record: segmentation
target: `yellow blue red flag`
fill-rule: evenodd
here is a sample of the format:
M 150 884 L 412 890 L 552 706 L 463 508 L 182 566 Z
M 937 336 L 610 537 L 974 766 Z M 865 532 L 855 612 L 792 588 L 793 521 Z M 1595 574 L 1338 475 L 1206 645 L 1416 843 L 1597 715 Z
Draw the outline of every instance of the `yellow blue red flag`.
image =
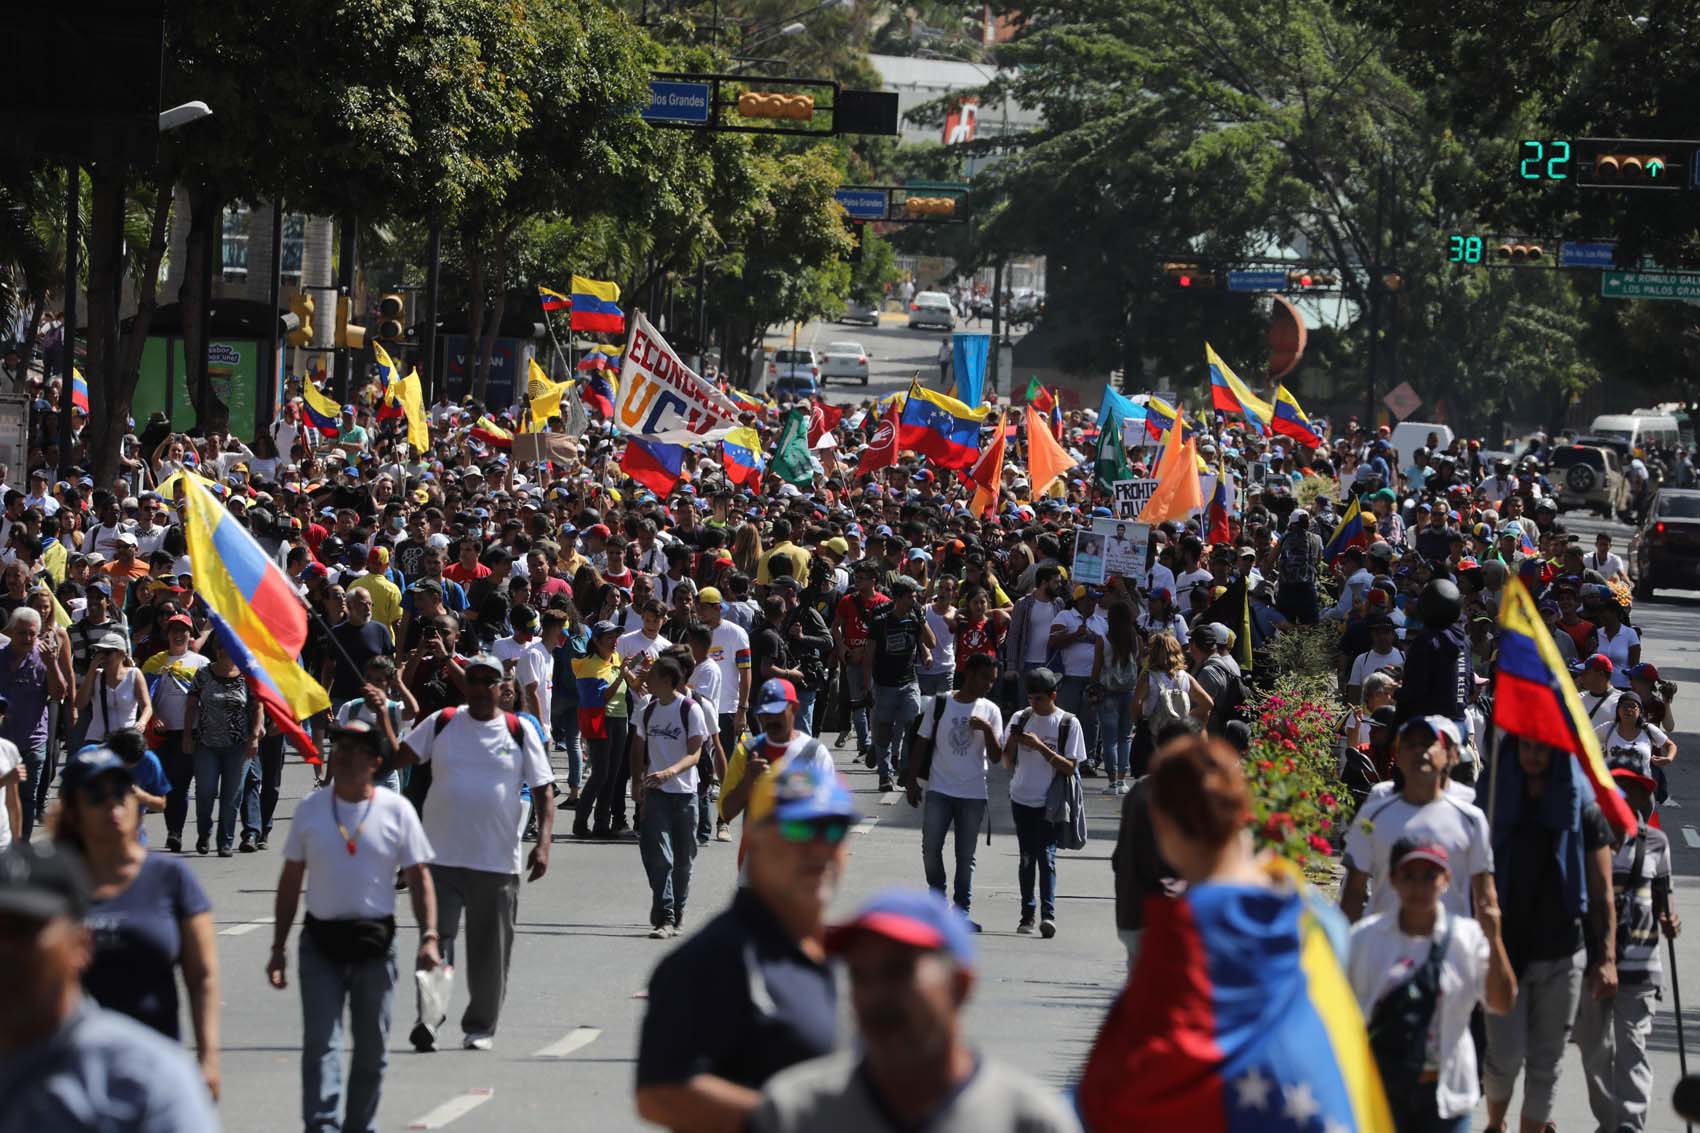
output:
M 625 329 L 624 313 L 618 305 L 620 290 L 616 283 L 591 279 L 574 274 L 571 278 L 571 304 L 570 329 L 590 332 L 623 333 Z

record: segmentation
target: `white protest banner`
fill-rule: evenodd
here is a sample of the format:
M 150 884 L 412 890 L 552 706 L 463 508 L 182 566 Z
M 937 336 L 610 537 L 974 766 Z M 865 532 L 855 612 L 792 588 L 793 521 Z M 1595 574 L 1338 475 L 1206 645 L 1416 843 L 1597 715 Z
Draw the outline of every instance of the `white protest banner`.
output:
M 690 370 L 641 313 L 633 313 L 631 333 L 621 370 L 614 417 L 620 430 L 653 441 L 685 445 L 718 440 L 738 425 L 737 407 L 709 383 Z
M 1155 478 L 1141 478 L 1116 481 L 1112 486 L 1114 495 L 1116 516 L 1121 519 L 1132 520 L 1137 518 L 1154 492 L 1158 483 Z
M 1092 521 L 1092 535 L 1102 543 L 1101 574 L 1133 579 L 1143 584 L 1146 577 L 1150 536 L 1150 526 L 1117 519 L 1098 518 Z

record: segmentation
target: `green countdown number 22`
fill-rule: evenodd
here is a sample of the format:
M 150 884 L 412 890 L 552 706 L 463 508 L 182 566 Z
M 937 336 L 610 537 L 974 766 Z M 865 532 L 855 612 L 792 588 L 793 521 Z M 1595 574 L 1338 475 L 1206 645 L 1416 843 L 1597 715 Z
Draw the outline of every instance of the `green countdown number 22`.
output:
M 1531 181 L 1550 180 L 1564 180 L 1568 178 L 1567 167 L 1571 151 L 1570 142 L 1558 138 L 1544 143 L 1540 140 L 1526 139 L 1521 141 L 1520 147 L 1524 154 L 1519 166 L 1519 174 L 1522 179 Z

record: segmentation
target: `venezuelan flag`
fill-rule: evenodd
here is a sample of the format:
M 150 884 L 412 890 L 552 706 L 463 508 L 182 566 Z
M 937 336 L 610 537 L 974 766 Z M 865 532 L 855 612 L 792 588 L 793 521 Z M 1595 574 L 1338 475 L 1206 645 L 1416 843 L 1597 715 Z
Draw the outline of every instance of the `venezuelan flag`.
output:
M 1493 724 L 1515 736 L 1547 744 L 1577 756 L 1603 814 L 1622 838 L 1633 837 L 1638 827 L 1637 819 L 1607 769 L 1596 734 L 1558 650 L 1522 578 L 1510 577 L 1502 593 L 1498 621 L 1500 633 L 1493 702 Z
M 1262 435 L 1267 435 L 1274 412 L 1272 406 L 1255 395 L 1212 348 L 1209 343 L 1205 343 L 1206 359 L 1210 374 L 1212 399 L 1214 407 L 1225 412 L 1239 412 Z
M 755 429 L 747 427 L 734 429 L 722 439 L 723 465 L 728 481 L 737 486 L 754 486 L 759 484 L 766 465 L 759 435 Z
M 77 369 L 73 368 L 71 390 L 71 403 L 73 408 L 79 410 L 86 416 L 90 413 L 89 389 L 86 381 Z
M 571 304 L 570 329 L 608 333 L 623 333 L 626 327 L 623 312 L 617 305 L 620 295 L 619 286 L 612 282 L 594 280 L 574 274 L 571 278 Z
M 629 477 L 663 498 L 675 488 L 683 474 L 684 447 L 680 445 L 647 440 L 634 436 L 628 436 L 625 450 L 620 463 L 621 470 Z
M 1341 522 L 1324 548 L 1324 558 L 1330 564 L 1334 563 L 1347 548 L 1352 546 L 1367 547 L 1368 539 L 1361 512 L 1360 500 L 1354 496 L 1351 503 L 1343 515 Z
M 1320 433 L 1311 423 L 1294 396 L 1282 385 L 1278 385 L 1270 425 L 1275 433 L 1296 439 L 1307 448 L 1318 448 L 1323 439 Z
M 1147 399 L 1145 422 L 1147 433 L 1153 441 L 1161 442 L 1168 431 L 1174 424 L 1176 409 L 1155 395 Z M 1182 417 L 1182 440 L 1190 439 L 1195 430 L 1195 427 Z
M 510 450 L 512 446 L 512 432 L 496 424 L 489 416 L 485 415 L 478 418 L 470 430 L 470 436 L 497 449 Z
M 623 351 L 621 346 L 614 344 L 594 344 L 578 363 L 576 368 L 579 373 L 592 373 L 600 371 L 615 372 L 619 370 Z
M 747 391 L 729 387 L 725 392 L 727 397 L 741 410 L 758 413 L 765 413 L 776 408 L 773 402 L 762 399 Z
M 580 394 L 582 401 L 605 419 L 611 420 L 613 416 L 616 387 L 609 371 L 596 371 L 591 373 L 581 389 Z
M 551 313 L 569 309 L 573 306 L 571 301 L 566 295 L 542 285 L 537 286 L 542 310 L 546 313 Z
M 304 416 L 307 422 L 320 433 L 330 437 L 337 437 L 340 432 L 340 406 L 325 394 L 310 380 L 305 380 L 302 384 L 304 403 Z
M 1140 960 L 1097 1037 L 1079 1086 L 1078 1106 L 1088 1130 L 1184 1130 L 1190 1133 L 1260 1133 L 1265 1130 L 1348 1130 L 1352 1133 L 1393 1133 L 1394 1126 L 1364 1024 L 1339 959 L 1345 928 L 1337 913 L 1294 877 L 1296 867 L 1276 861 L 1268 868 L 1280 878 L 1273 887 L 1218 883 L 1196 884 L 1178 899 L 1150 901 Z
M 401 379 L 399 371 L 390 357 L 379 343 L 373 342 L 374 357 L 379 368 L 378 380 L 381 392 L 376 413 L 377 420 L 404 419 L 405 412 L 398 395 L 398 385 Z
M 184 532 L 198 594 L 212 618 L 220 639 L 271 718 L 310 757 L 317 752 L 299 723 L 329 707 L 329 695 L 298 662 L 307 636 L 306 610 L 282 570 L 194 476 L 180 480 Z
M 961 402 L 942 394 L 922 388 L 917 381 L 912 385 L 898 421 L 898 443 L 900 448 L 920 453 L 941 468 L 972 468 L 979 454 L 981 426 L 992 409 L 988 406 L 971 409 Z

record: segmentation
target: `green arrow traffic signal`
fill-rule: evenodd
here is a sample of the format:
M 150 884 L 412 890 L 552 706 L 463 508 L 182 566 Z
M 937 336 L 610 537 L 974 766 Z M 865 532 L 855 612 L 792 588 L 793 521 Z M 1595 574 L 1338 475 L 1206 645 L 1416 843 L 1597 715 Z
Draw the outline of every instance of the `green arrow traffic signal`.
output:
M 1665 161 L 1661 158 L 1654 157 L 1647 159 L 1644 169 L 1648 180 L 1652 181 L 1659 180 L 1665 171 Z

